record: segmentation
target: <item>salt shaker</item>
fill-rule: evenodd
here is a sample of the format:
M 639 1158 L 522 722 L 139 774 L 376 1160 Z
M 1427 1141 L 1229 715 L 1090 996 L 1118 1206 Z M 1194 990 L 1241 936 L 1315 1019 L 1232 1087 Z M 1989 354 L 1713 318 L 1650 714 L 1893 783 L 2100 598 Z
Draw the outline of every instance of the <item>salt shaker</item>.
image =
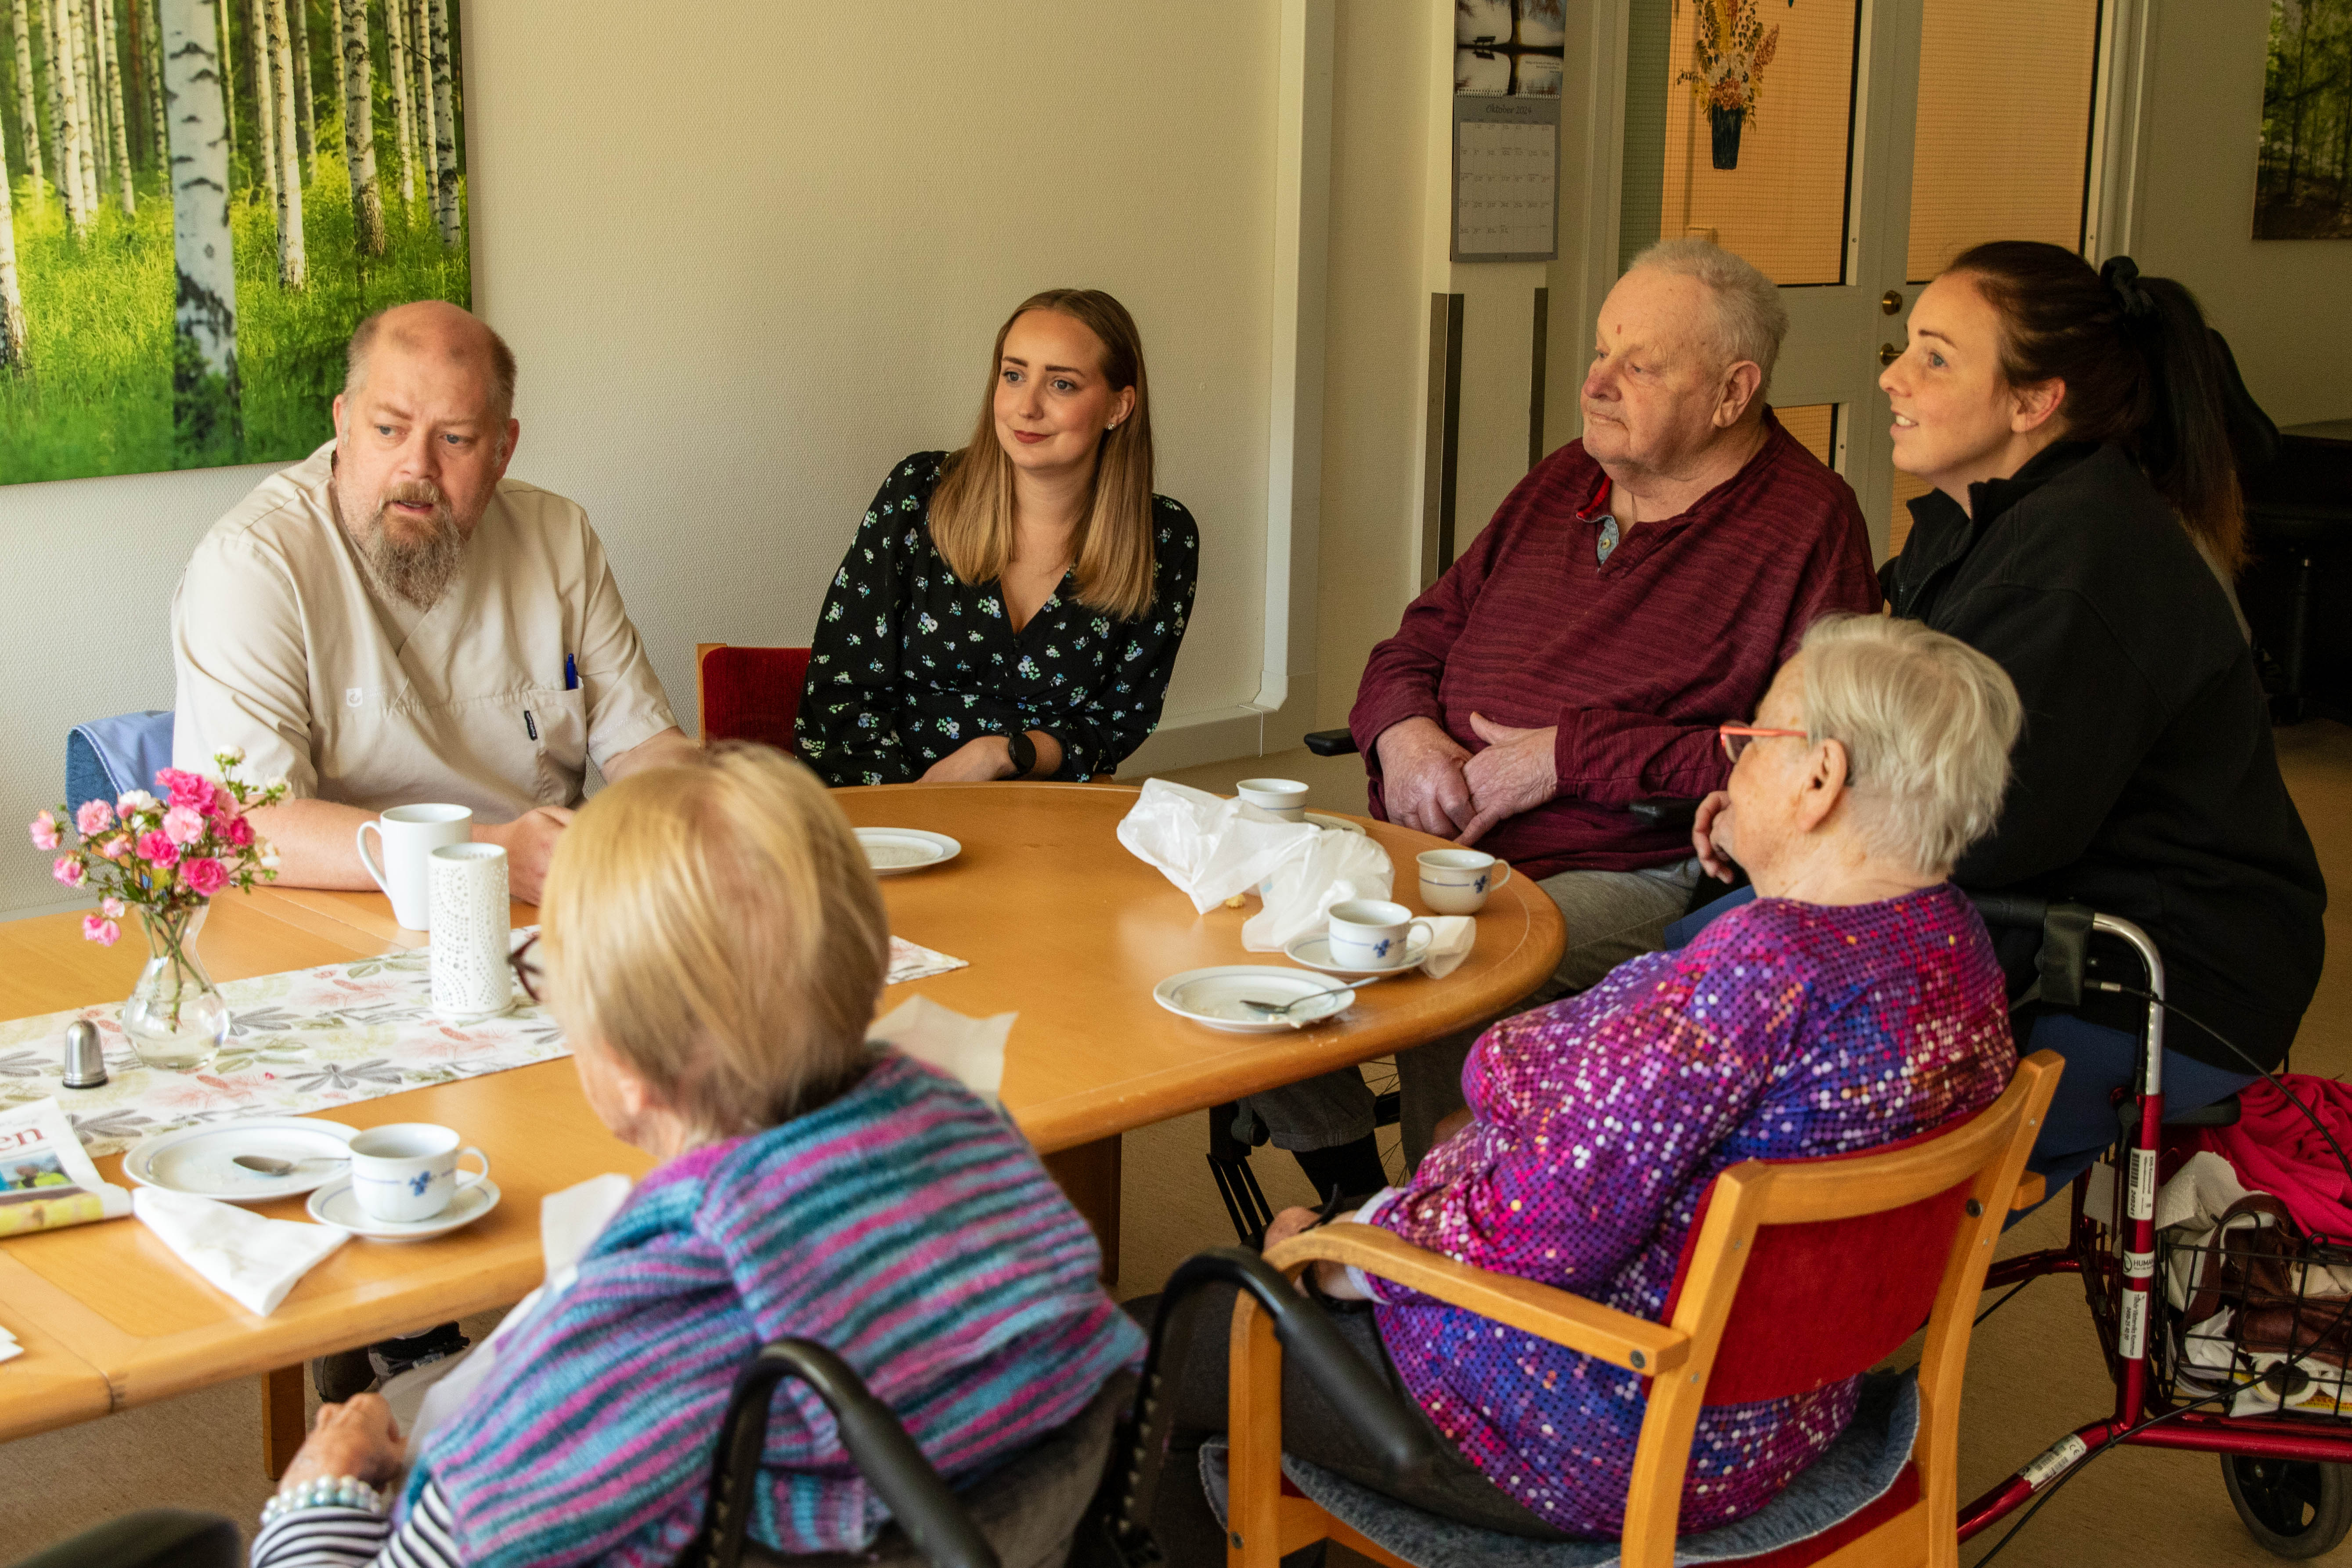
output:
M 104 1085 L 108 1079 L 99 1032 L 89 1020 L 76 1020 L 67 1029 L 62 1087 L 69 1089 L 92 1089 Z

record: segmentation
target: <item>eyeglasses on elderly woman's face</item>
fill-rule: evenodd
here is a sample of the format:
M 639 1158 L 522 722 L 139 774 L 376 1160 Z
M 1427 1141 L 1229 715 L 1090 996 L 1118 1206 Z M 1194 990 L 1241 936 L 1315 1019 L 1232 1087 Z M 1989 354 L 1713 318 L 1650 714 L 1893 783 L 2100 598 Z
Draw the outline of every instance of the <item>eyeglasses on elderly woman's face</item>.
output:
M 1763 738 L 1807 738 L 1808 731 L 1724 724 L 1718 727 L 1718 739 L 1727 758 L 1736 765 L 1740 756 L 1751 741 Z
M 541 938 L 536 931 L 509 953 L 509 961 L 518 981 L 532 1004 L 542 1004 L 541 988 L 544 983 L 544 971 L 537 958 L 531 955 L 531 951 Z

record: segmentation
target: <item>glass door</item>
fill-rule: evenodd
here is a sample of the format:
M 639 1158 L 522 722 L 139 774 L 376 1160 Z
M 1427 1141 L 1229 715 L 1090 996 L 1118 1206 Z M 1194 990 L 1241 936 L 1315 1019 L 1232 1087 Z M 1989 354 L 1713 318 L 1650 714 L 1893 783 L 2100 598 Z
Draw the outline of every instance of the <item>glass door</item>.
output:
M 1780 287 L 1792 323 L 1769 395 L 1784 424 L 1854 487 L 1881 559 L 1898 548 L 1909 519 L 1896 502 L 1917 489 L 1892 468 L 1885 396 L 1875 389 L 1885 346 L 1903 343 L 1903 320 L 1918 286 L 1966 246 L 2000 237 L 2081 243 L 2099 0 L 1633 0 L 1629 19 L 1620 266 L 1660 237 L 1702 236 L 1748 258 Z

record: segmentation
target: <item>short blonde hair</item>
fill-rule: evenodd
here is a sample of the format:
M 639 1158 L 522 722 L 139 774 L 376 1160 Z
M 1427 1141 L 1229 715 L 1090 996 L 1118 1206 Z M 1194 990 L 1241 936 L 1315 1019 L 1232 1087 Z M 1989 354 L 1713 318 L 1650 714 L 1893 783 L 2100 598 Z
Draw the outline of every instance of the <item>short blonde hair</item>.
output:
M 1839 613 L 1817 619 L 1802 638 L 1804 721 L 1812 742 L 1834 738 L 1848 752 L 1848 783 L 1869 805 L 1864 834 L 1876 850 L 1927 872 L 1947 874 L 1966 848 L 1994 827 L 2010 776 L 2010 752 L 2021 725 L 2021 705 L 2010 678 L 1995 661 L 1968 645 L 1912 620 Z
M 598 793 L 562 835 L 544 886 L 541 933 L 551 1003 L 562 1016 L 618 1055 L 703 1137 L 725 1139 L 772 1127 L 831 1096 L 854 1074 L 887 970 L 888 926 L 877 884 L 847 821 L 813 773 L 768 747 L 719 746 L 693 761 L 630 775 Z

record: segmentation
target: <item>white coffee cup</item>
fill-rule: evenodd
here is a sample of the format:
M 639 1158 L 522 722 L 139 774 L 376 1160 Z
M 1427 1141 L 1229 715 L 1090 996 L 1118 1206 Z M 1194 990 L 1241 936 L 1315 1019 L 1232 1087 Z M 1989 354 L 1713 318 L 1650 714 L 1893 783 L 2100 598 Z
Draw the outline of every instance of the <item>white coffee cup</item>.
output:
M 1309 786 L 1302 782 L 1274 778 L 1242 780 L 1236 785 L 1237 793 L 1244 801 L 1259 807 L 1286 821 L 1303 822 Z
M 1375 900 L 1354 900 L 1334 905 L 1329 912 L 1329 946 L 1335 963 L 1348 969 L 1374 970 L 1402 967 L 1406 963 L 1412 929 L 1433 931 L 1429 921 L 1415 919 L 1408 908 L 1396 902 Z
M 1421 899 L 1425 905 L 1440 914 L 1465 915 L 1476 912 L 1484 906 L 1491 891 L 1505 885 L 1510 879 L 1512 868 L 1489 854 L 1473 849 L 1454 848 L 1425 851 L 1417 857 Z
M 355 838 L 358 853 L 367 871 L 391 900 L 395 920 L 406 930 L 429 930 L 431 900 L 427 866 L 429 854 L 436 847 L 470 841 L 472 826 L 471 810 L 458 805 L 424 804 L 394 807 L 360 825 Z M 383 862 L 371 854 L 366 837 L 373 829 L 382 841 Z
M 480 1149 L 463 1145 L 454 1129 L 429 1123 L 396 1123 L 365 1130 L 350 1142 L 352 1195 L 361 1210 L 373 1219 L 394 1225 L 427 1220 L 444 1212 L 461 1189 L 477 1185 L 488 1176 L 490 1163 Z M 481 1161 L 481 1172 L 458 1172 L 457 1163 L 467 1153 Z

